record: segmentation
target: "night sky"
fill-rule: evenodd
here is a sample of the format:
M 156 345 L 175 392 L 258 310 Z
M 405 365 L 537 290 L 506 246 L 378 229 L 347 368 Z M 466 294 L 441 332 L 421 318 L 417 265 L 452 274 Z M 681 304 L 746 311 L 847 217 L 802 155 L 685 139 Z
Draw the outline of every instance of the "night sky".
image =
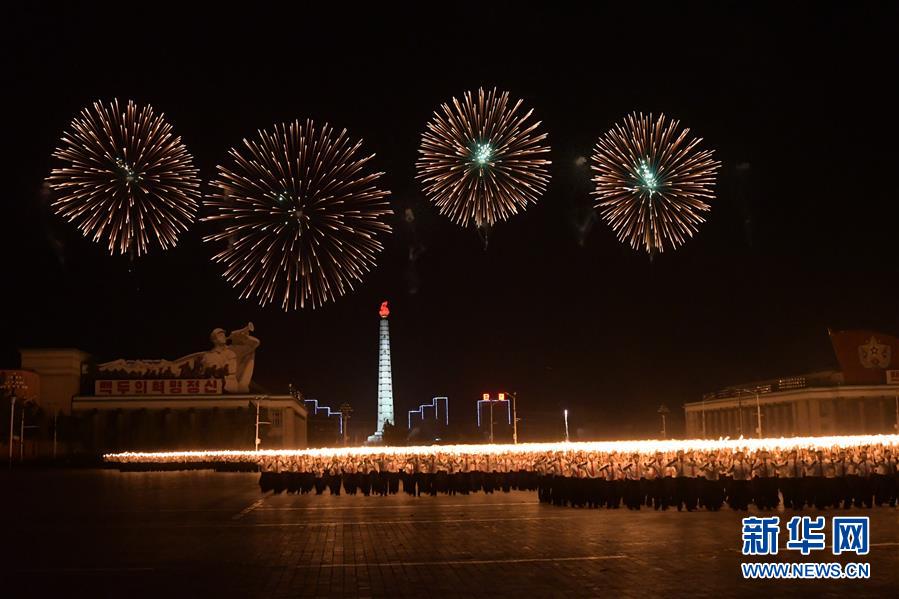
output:
M 534 9 L 522 3 L 377 3 L 365 10 L 335 2 L 332 9 L 310 9 L 307 3 L 218 4 L 197 10 L 185 3 L 111 4 L 90 10 L 32 4 L 7 9 L 3 39 L 4 70 L 6 160 L 2 236 L 4 295 L 1 366 L 15 366 L 19 347 L 77 347 L 105 359 L 175 357 L 207 348 L 209 330 L 254 324 L 260 340 L 255 379 L 262 391 L 282 393 L 291 381 L 308 396 L 336 406 L 347 400 L 373 428 L 376 401 L 378 304 L 389 299 L 397 416 L 436 395 L 450 395 L 450 416 L 460 424 L 474 423 L 474 402 L 483 391 L 518 390 L 524 439 L 557 434 L 562 408 L 570 408 L 572 429 L 600 438 L 651 434 L 658 429 L 655 411 L 662 402 L 682 419 L 680 406 L 724 385 L 836 367 L 826 328 L 868 328 L 899 334 L 899 194 L 896 186 L 899 12 L 895 3 L 773 4 L 769 10 L 752 3 L 627 3 L 628 9 L 592 6 Z M 320 309 L 290 312 L 241 300 L 209 259 L 214 249 L 200 240 L 214 225 L 198 222 L 175 249 L 135 260 L 111 256 L 52 213 L 43 185 L 58 138 L 83 105 L 116 97 L 153 105 L 168 116 L 208 182 L 230 146 L 277 122 L 309 117 L 346 128 L 372 152 L 395 211 L 378 266 L 354 292 Z M 549 135 L 552 182 L 538 204 L 493 229 L 486 251 L 476 230 L 459 228 L 438 214 L 413 177 L 420 135 L 437 105 L 478 86 L 506 89 L 534 109 Z M 582 162 L 599 136 L 632 110 L 664 112 L 692 129 L 723 163 L 710 219 L 685 246 L 651 260 L 623 245 L 592 210 L 590 171 Z

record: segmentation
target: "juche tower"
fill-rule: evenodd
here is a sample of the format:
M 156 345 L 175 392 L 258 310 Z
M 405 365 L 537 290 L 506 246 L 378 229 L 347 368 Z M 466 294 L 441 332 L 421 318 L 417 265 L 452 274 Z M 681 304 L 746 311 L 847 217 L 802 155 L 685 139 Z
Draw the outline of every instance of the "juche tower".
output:
M 382 441 L 385 422 L 389 420 L 392 424 L 396 424 L 394 413 L 389 330 L 388 315 L 389 317 L 388 301 L 383 301 L 379 311 L 380 321 L 379 338 L 378 382 L 377 409 L 377 428 L 374 434 L 367 439 L 371 443 L 378 443 Z

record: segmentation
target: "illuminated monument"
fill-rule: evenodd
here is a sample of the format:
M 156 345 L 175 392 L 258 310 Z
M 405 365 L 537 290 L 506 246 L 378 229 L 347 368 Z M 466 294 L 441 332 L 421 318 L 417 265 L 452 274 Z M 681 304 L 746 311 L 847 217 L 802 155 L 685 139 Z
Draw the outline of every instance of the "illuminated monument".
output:
M 392 382 L 390 346 L 388 316 L 389 316 L 388 302 L 384 301 L 381 305 L 379 312 L 380 318 L 379 341 L 379 351 L 377 429 L 367 440 L 371 443 L 377 443 L 382 441 L 384 426 L 385 422 L 389 420 L 392 424 L 395 424 Z

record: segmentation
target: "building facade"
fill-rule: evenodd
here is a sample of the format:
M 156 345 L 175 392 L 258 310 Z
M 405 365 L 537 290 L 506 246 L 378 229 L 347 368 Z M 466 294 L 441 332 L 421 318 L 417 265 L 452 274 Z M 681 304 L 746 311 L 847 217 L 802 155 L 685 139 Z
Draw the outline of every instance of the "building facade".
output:
M 192 396 L 95 396 L 75 396 L 72 401 L 74 435 L 77 451 L 92 454 L 122 451 L 232 449 L 253 449 L 257 414 L 256 404 L 259 403 L 259 436 L 261 449 L 306 448 L 307 410 L 291 395 L 265 395 L 235 394 L 205 395 L 199 394 Z
M 747 437 L 776 437 L 898 433 L 899 426 L 899 340 L 892 336 L 870 331 L 830 331 L 830 337 L 840 370 L 821 372 L 736 385 L 704 396 L 702 401 L 685 404 L 686 434 L 689 438 Z
M 745 391 L 730 389 L 708 396 L 702 401 L 685 405 L 686 433 L 689 438 L 748 437 L 760 436 L 756 428 L 761 421 L 761 437 L 779 437 L 894 433 L 899 422 L 899 385 L 848 386 L 844 385 L 817 386 L 812 383 L 778 390 L 774 381 L 774 390 L 760 392 L 756 398 L 754 386 L 767 388 L 771 382 L 757 384 L 748 384 Z M 810 377 L 790 377 L 791 384 Z
M 23 454 L 27 457 L 45 457 L 70 454 L 96 455 L 105 452 L 133 450 L 252 449 L 256 446 L 256 432 L 258 428 L 261 448 L 306 448 L 308 412 L 302 399 L 291 394 L 277 395 L 251 392 L 251 381 L 259 340 L 252 336 L 253 328 L 251 324 L 227 334 L 220 328 L 210 334 L 211 348 L 173 360 L 117 360 L 99 363 L 78 349 L 20 349 L 22 369 L 38 377 L 40 392 L 26 405 L 20 405 L 13 419 L 27 422 Z

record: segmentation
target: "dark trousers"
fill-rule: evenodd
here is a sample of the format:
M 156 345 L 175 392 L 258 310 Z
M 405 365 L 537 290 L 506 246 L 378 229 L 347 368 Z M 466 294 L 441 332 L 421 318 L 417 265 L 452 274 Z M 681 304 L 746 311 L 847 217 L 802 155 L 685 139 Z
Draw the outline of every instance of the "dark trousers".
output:
M 346 472 L 343 477 L 344 492 L 349 495 L 355 495 L 357 487 L 356 483 L 356 479 L 357 475 L 354 473 L 350 474 Z
M 839 508 L 841 507 L 846 508 L 850 507 L 852 502 L 849 494 L 847 477 L 843 476 L 838 476 L 834 479 L 832 497 L 834 507 Z
M 642 503 L 641 480 L 636 480 L 628 479 L 624 481 L 624 497 L 625 505 L 630 509 L 639 510 Z
M 761 510 L 768 510 L 776 508 L 778 503 L 776 479 L 769 477 L 754 477 L 751 482 L 750 486 L 752 497 L 751 501 Z
M 783 498 L 784 507 L 790 509 L 801 509 L 801 503 L 798 492 L 799 480 L 794 478 L 779 478 L 778 482 Z
M 542 503 L 547 503 L 551 501 L 551 492 L 549 480 L 550 477 L 546 475 L 541 475 L 538 477 L 537 484 L 538 500 Z
M 403 485 L 403 491 L 406 493 L 415 496 L 415 487 L 414 482 L 413 475 L 405 472 L 400 475 Z
M 699 495 L 699 490 L 697 478 L 682 476 L 675 479 L 676 492 L 675 501 L 679 512 L 683 507 L 689 511 L 693 511 L 697 507 Z
M 470 488 L 472 492 L 477 492 L 483 490 L 484 484 L 484 473 L 481 471 L 473 471 L 471 474 L 471 486 Z M 547 475 L 547 483 L 550 495 L 551 495 L 551 481 L 552 475 Z
M 472 485 L 470 472 L 463 472 L 458 475 L 459 477 L 459 492 L 464 495 L 468 495 L 470 493 Z
M 328 486 L 332 495 L 340 495 L 341 483 L 341 475 L 330 475 L 326 477 Z
M 274 473 L 268 472 L 262 472 L 260 476 L 259 483 L 260 489 L 262 493 L 265 493 L 272 490 L 274 487 Z
M 827 504 L 827 497 L 824 477 L 812 476 L 803 478 L 805 493 L 805 499 L 809 506 L 814 506 L 818 509 L 823 509 Z
M 727 491 L 729 504 L 732 509 L 744 511 L 748 509 L 749 497 L 750 490 L 749 487 L 749 481 L 741 480 L 735 480 L 731 479 L 728 483 Z
M 720 480 L 710 480 L 704 479 L 700 481 L 701 493 L 701 499 L 702 503 L 707 510 L 714 511 L 718 511 L 722 506 L 724 498 L 724 489 Z
M 821 492 L 822 496 L 821 501 L 825 507 L 838 507 L 841 499 L 839 492 L 839 479 L 835 477 L 828 478 L 824 476 L 821 483 Z
M 610 481 L 606 481 L 606 499 L 605 503 L 607 508 L 616 509 L 619 507 L 623 493 L 624 484 L 624 480 L 612 480 Z
M 662 502 L 661 509 L 667 509 L 667 507 L 675 505 L 676 499 L 675 499 L 677 492 L 676 488 L 677 484 L 674 477 L 667 476 L 662 479 Z
M 857 479 L 857 489 L 854 495 L 855 497 L 855 503 L 856 507 L 872 507 L 872 498 L 873 494 L 871 486 L 871 479 L 866 477 L 858 476 Z
M 871 479 L 871 485 L 874 498 L 874 505 L 881 506 L 885 503 L 889 503 L 893 497 L 893 491 L 894 477 L 890 475 L 872 474 Z

